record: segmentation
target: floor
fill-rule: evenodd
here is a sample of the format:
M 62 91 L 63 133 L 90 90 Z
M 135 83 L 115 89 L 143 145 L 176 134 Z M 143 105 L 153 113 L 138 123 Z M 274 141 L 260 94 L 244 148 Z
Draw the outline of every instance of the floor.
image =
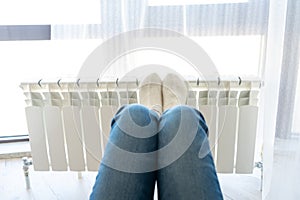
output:
M 25 180 L 22 168 L 22 160 L 19 158 L 11 158 L 7 159 L 0 159 L 0 200 L 18 200 L 16 199 L 24 200 L 34 199 L 39 200 L 41 199 L 46 200 L 61 199 L 83 200 L 88 198 L 95 180 L 96 173 L 92 172 L 82 172 L 82 179 L 78 179 L 78 174 L 75 172 L 40 172 L 34 171 L 32 167 L 30 169 L 31 190 L 27 190 L 25 186 Z M 219 178 L 224 196 L 225 199 L 232 200 L 261 200 L 260 183 L 258 176 L 250 175 L 221 175 L 220 173 Z
M 276 138 L 274 146 L 274 158 L 272 175 L 272 181 L 269 194 L 266 199 L 270 199 L 271 200 L 275 199 L 294 200 L 300 200 L 300 189 L 299 191 L 300 181 L 300 135 L 299 133 L 295 135 L 294 134 L 294 138 L 282 139 Z

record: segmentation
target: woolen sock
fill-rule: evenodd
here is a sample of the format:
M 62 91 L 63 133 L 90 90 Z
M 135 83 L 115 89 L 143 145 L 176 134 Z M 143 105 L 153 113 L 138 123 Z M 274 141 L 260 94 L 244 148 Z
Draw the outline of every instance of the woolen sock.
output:
M 183 79 L 182 79 L 178 76 L 174 74 L 169 74 L 164 78 L 163 83 L 162 89 L 163 103 L 163 111 L 165 111 L 170 108 L 177 105 L 185 105 L 187 100 L 188 90 L 187 86 Z
M 160 78 L 156 73 L 151 73 L 153 74 L 148 75 L 142 82 L 140 86 L 139 93 L 140 99 L 140 103 L 149 108 L 150 109 L 151 109 L 158 113 L 159 115 L 160 116 L 162 112 L 162 82 Z

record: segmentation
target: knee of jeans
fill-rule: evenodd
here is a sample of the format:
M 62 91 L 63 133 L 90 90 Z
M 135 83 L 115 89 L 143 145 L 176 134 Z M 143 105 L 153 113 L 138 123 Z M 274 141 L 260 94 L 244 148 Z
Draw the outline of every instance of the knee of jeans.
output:
M 126 106 L 126 107 L 124 111 L 129 113 L 130 117 L 134 123 L 135 123 L 140 126 L 147 126 L 155 117 L 153 113 L 146 107 L 142 105 L 138 104 L 133 104 Z
M 168 111 L 169 115 L 173 117 L 176 116 L 180 116 L 180 115 L 182 112 L 191 114 L 196 116 L 196 114 L 195 109 L 189 106 L 183 105 L 179 105 L 177 106 L 176 106 L 172 108 L 169 110 Z
M 163 114 L 160 121 L 160 130 L 166 129 L 167 130 L 171 129 L 172 130 L 177 130 L 179 125 L 182 121 L 182 119 L 187 118 L 191 120 L 197 118 L 196 111 L 192 108 L 188 106 L 180 105 L 179 105 L 170 109 Z
M 181 117 L 187 117 L 195 119 L 204 130 L 205 133 L 208 134 L 208 129 L 204 118 L 201 112 L 192 107 L 184 105 L 180 105 L 176 106 L 167 111 L 168 114 L 165 117 L 166 121 L 169 118 L 173 120 L 181 120 Z

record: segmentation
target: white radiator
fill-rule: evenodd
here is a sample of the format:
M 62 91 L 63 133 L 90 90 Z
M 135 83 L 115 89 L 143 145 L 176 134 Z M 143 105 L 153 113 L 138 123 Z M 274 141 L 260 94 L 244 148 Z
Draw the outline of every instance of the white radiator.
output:
M 110 130 L 111 119 L 121 105 L 139 102 L 138 93 L 138 82 L 130 82 L 119 84 L 112 82 L 98 83 L 85 83 L 73 82 L 63 83 L 59 81 L 55 83 L 22 83 L 21 87 L 26 97 L 26 114 L 32 154 L 34 169 L 38 171 L 46 171 L 50 170 L 61 171 L 69 170 L 74 171 L 97 171 Z M 187 104 L 200 110 L 205 117 L 209 130 L 209 139 L 212 152 L 219 173 L 252 173 L 254 166 L 254 157 L 257 127 L 258 107 L 258 99 L 261 81 L 213 81 L 205 82 L 199 81 L 190 82 L 190 90 Z

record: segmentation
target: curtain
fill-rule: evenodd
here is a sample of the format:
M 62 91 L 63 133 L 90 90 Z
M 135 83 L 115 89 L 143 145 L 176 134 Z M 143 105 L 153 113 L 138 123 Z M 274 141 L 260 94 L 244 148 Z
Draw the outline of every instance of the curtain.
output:
M 209 4 L 205 5 L 198 4 L 192 5 L 184 5 L 148 6 L 148 0 L 142 0 L 138 1 L 130 0 L 100 0 L 101 10 L 101 24 L 86 24 L 76 25 L 72 24 L 58 25 L 53 24 L 51 27 L 51 40 L 70 40 L 101 39 L 106 40 L 120 33 L 141 28 L 160 28 L 175 31 L 200 40 L 201 46 L 211 46 L 207 40 L 203 42 L 202 38 L 208 38 L 216 44 L 219 40 L 218 36 L 226 36 L 230 37 L 237 36 L 251 36 L 258 37 L 257 60 L 253 67 L 260 68 L 250 75 L 258 77 L 262 77 L 263 65 L 262 61 L 263 56 L 259 55 L 260 53 L 264 54 L 263 48 L 268 28 L 269 0 L 250 0 L 246 3 Z M 223 59 L 225 62 L 229 60 L 234 62 L 227 64 L 237 67 L 236 71 L 242 71 L 243 65 L 238 63 L 233 61 L 242 57 L 234 57 L 233 51 L 231 57 L 226 59 L 227 53 L 226 44 L 221 41 L 224 54 Z M 128 59 L 122 63 L 122 70 L 129 70 Z M 240 49 L 246 50 L 250 48 L 248 45 L 244 46 L 240 45 L 236 51 L 243 52 Z M 211 49 L 210 55 L 218 52 L 218 57 L 222 57 L 222 52 Z M 238 74 L 225 74 L 233 76 L 237 79 L 238 76 L 244 75 L 248 76 L 250 74 Z M 165 36 L 166 32 L 156 33 L 156 37 Z M 234 71 L 234 69 L 230 70 L 223 68 L 221 72 Z M 117 70 L 111 70 L 116 75 L 119 71 Z M 217 64 L 221 62 L 221 60 L 216 59 Z M 247 58 L 246 51 L 243 56 Z
M 276 121 L 279 91 L 280 76 L 284 42 L 284 37 L 286 18 L 286 13 L 287 1 L 282 1 L 270 0 L 270 8 L 268 24 L 268 29 L 266 51 L 266 60 L 263 78 L 264 76 L 265 85 L 262 98 L 263 99 L 261 107 L 262 118 L 263 140 L 264 147 L 263 152 L 263 171 L 264 169 L 263 178 L 263 199 L 266 199 L 269 194 L 270 196 L 270 187 L 272 179 L 273 173 L 273 161 L 274 139 L 276 127 Z
M 183 6 L 179 5 L 161 6 L 148 6 L 148 0 L 142 0 L 138 1 L 130 0 L 101 0 L 101 24 L 63 25 L 52 25 L 51 35 L 52 39 L 84 39 L 97 38 L 106 39 L 124 31 L 128 31 L 146 27 L 170 29 L 179 32 L 184 33 L 185 29 L 187 34 L 191 36 L 233 35 L 246 35 L 263 34 L 267 33 L 269 0 L 251 0 L 247 3 L 210 4 L 208 5 L 189 5 Z
M 299 50 L 300 16 L 300 2 L 295 0 L 289 0 L 286 4 L 286 9 L 285 13 L 286 19 L 282 57 L 281 66 L 280 83 L 279 90 L 275 136 L 273 153 L 274 159 L 272 163 L 273 169 L 268 181 L 270 185 L 270 191 L 265 198 L 269 199 L 299 199 L 300 197 L 299 187 L 300 183 L 300 139 L 300 131 L 296 124 L 299 124 L 299 89 L 299 62 L 300 54 Z M 272 68 L 268 73 L 275 72 Z M 277 6 L 281 6 L 278 3 Z

